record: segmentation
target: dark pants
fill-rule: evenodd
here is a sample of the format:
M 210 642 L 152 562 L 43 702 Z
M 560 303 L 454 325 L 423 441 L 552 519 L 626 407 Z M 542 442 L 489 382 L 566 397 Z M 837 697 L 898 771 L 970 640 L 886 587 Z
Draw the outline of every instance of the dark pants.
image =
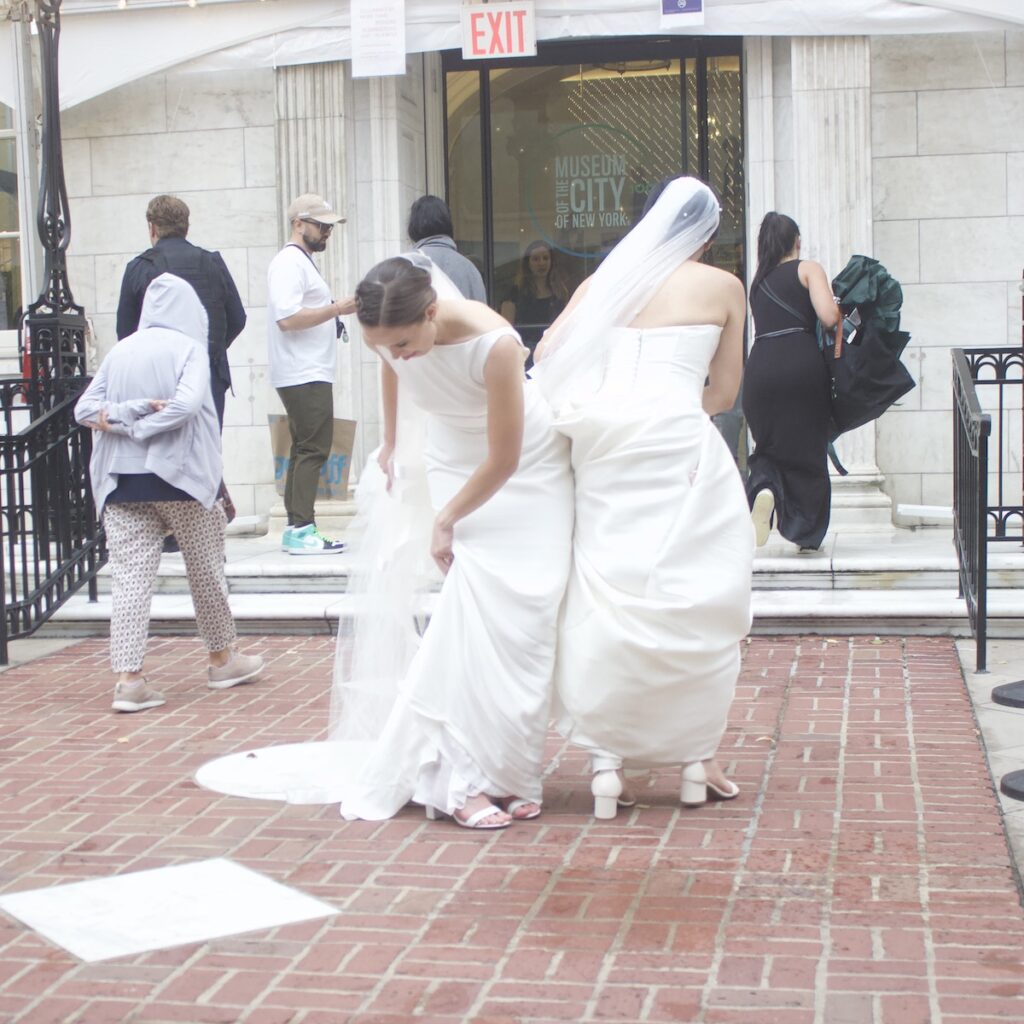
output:
M 333 388 L 329 382 L 314 382 L 276 389 L 286 409 L 292 443 L 285 485 L 284 502 L 289 525 L 299 527 L 314 522 L 314 506 L 322 467 L 329 457 L 333 438 Z

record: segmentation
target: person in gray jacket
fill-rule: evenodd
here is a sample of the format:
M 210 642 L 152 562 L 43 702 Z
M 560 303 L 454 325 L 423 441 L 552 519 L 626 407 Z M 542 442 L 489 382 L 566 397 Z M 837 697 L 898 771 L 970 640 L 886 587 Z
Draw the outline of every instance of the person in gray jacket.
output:
M 486 291 L 480 272 L 470 260 L 458 252 L 453 237 L 454 229 L 450 210 L 446 203 L 437 196 L 425 195 L 415 201 L 410 210 L 407 232 L 416 250 L 424 253 L 449 277 L 465 298 L 486 302 Z
M 209 651 L 208 687 L 221 690 L 254 679 L 264 667 L 263 659 L 233 650 L 236 635 L 224 573 L 226 515 L 220 496 L 222 464 L 219 424 L 211 391 L 206 312 L 191 285 L 176 276 L 162 273 L 146 289 L 138 330 L 110 350 L 75 407 L 76 421 L 95 430 L 90 472 L 93 496 L 106 530 L 112 578 L 111 667 L 117 677 L 112 708 L 131 713 L 167 703 L 142 673 L 153 593 L 164 536 L 172 533 L 179 539 L 194 604 L 197 625 Z

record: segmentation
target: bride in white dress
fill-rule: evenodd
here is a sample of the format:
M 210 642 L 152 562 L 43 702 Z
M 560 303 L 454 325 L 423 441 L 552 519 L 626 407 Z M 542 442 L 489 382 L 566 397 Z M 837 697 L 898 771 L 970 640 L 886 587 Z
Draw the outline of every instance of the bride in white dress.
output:
M 540 814 L 542 753 L 549 715 L 558 610 L 570 566 L 572 499 L 566 441 L 552 430 L 549 410 L 533 384 L 522 380 L 526 349 L 509 324 L 483 304 L 455 297 L 438 300 L 428 271 L 401 256 L 376 265 L 357 287 L 356 304 L 364 339 L 381 356 L 385 420 L 380 466 L 392 475 L 400 408 L 411 403 L 424 415 L 423 456 L 434 517 L 429 551 L 445 578 L 427 630 L 404 675 L 382 731 L 356 775 L 344 785 L 340 812 L 347 818 L 382 819 L 393 815 L 411 799 L 452 816 L 459 825 L 493 828 Z M 341 718 L 358 713 L 359 667 L 348 665 L 349 684 L 341 680 Z M 339 643 L 340 670 L 345 673 L 345 644 Z
M 748 633 L 754 536 L 742 483 L 732 457 L 709 417 L 733 405 L 740 381 L 746 301 L 742 284 L 735 276 L 699 262 L 718 228 L 718 202 L 709 188 L 693 178 L 671 181 L 647 214 L 580 289 L 546 336 L 536 375 L 555 412 L 556 428 L 570 439 L 576 510 L 572 568 L 560 626 L 556 678 L 557 715 L 562 733 L 593 753 L 595 814 L 606 819 L 632 800 L 623 788 L 621 766 L 683 765 L 682 802 L 689 806 L 739 795 L 714 760 L 725 727 L 740 665 L 739 641 Z

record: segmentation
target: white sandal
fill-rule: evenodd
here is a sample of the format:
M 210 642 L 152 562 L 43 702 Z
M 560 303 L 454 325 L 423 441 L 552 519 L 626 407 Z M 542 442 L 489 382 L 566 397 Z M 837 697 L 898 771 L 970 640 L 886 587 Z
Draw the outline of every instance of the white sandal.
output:
M 541 815 L 541 805 L 535 801 L 528 800 L 523 798 L 516 797 L 508 800 L 504 807 L 505 813 L 507 813 L 516 821 L 522 821 L 533 820 L 537 818 Z M 531 813 L 517 816 L 515 813 L 519 809 L 533 805 L 536 809 Z
M 459 818 L 456 813 L 449 815 L 429 805 L 424 806 L 427 820 L 436 820 L 440 816 L 449 817 L 458 826 L 471 829 L 484 830 L 498 830 L 506 828 L 513 822 L 509 821 L 487 824 L 481 823 L 487 818 L 497 814 L 507 813 L 492 804 L 488 805 L 472 813 L 464 820 Z

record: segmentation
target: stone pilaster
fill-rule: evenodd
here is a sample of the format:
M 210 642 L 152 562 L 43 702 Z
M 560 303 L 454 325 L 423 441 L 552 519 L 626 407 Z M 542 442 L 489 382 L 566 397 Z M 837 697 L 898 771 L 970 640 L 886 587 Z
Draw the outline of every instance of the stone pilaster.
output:
M 797 37 L 789 41 L 794 195 L 793 215 L 801 227 L 804 257 L 819 261 L 831 276 L 838 272 L 853 253 L 872 253 L 872 201 L 870 95 L 870 39 L 860 36 L 846 37 Z M 882 477 L 876 462 L 875 425 L 871 423 L 839 440 L 837 452 L 852 475 L 834 479 L 833 522 L 844 529 L 891 525 L 891 502 L 881 490 Z
M 354 245 L 351 225 L 353 216 L 347 157 L 350 152 L 351 117 L 349 111 L 351 86 L 346 65 L 342 61 L 281 67 L 276 70 L 276 144 L 280 243 L 284 244 L 290 232 L 285 215 L 286 207 L 296 195 L 311 192 L 323 195 L 334 208 L 348 218 L 348 224 L 336 228 L 324 252 L 317 256 L 317 264 L 336 299 L 349 294 Z M 359 420 L 359 366 L 354 343 L 339 347 L 334 402 L 336 417 Z M 350 520 L 354 508 L 349 501 L 321 501 L 317 503 L 317 523 L 329 535 L 340 533 Z M 286 525 L 283 503 L 278 502 L 270 510 L 269 534 L 278 536 Z

